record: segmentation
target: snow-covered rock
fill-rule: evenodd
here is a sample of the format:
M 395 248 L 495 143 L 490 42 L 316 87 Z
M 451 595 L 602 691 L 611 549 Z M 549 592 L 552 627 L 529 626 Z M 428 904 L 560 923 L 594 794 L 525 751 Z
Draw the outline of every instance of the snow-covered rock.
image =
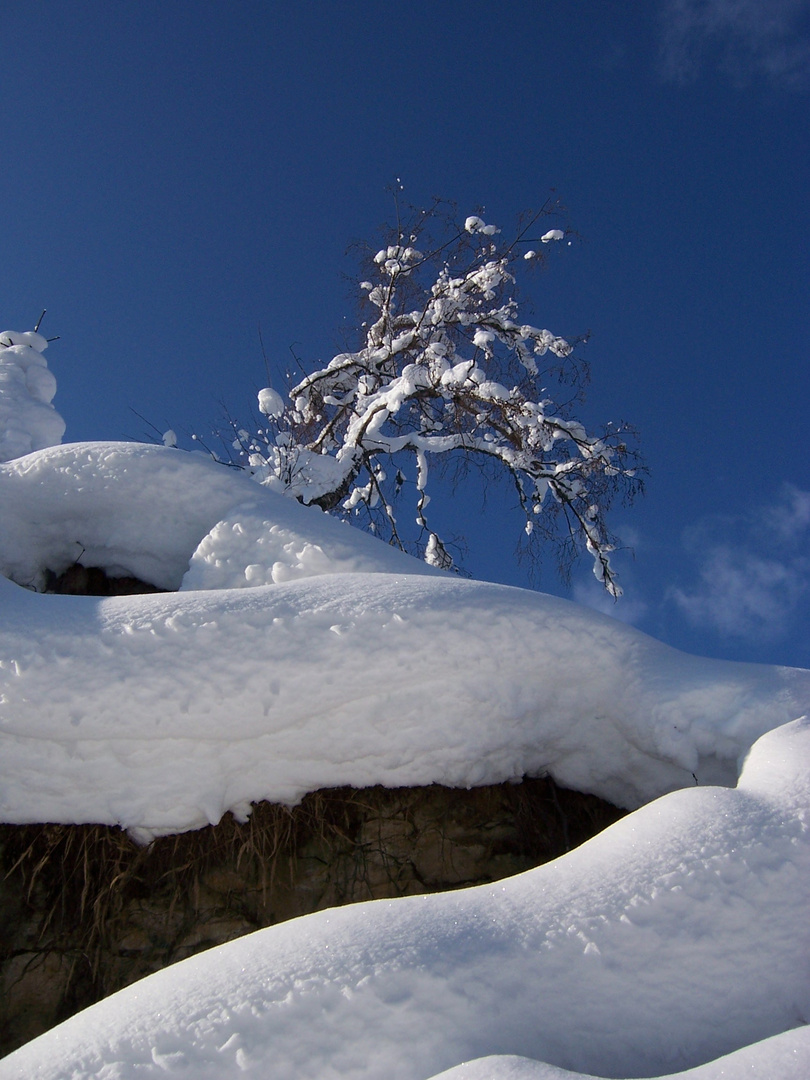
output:
M 443 783 L 463 787 L 547 773 L 563 784 L 632 808 L 676 787 L 736 780 L 738 759 L 763 732 L 810 711 L 810 672 L 704 660 L 680 653 L 619 622 L 556 598 L 502 586 L 443 577 L 361 573 L 320 576 L 250 589 L 109 598 L 42 596 L 0 579 L 0 819 L 17 823 L 35 821 L 117 823 L 142 835 L 182 831 L 217 821 L 229 809 L 245 815 L 252 800 L 292 803 L 320 787 Z
M 736 1073 L 782 1080 L 810 1074 L 810 931 L 806 915 L 810 898 L 810 671 L 721 662 L 685 655 L 605 616 L 548 596 L 447 576 L 203 459 L 161 446 L 83 444 L 47 449 L 1 465 L 0 469 L 0 808 L 1 820 L 118 823 L 144 839 L 217 821 L 226 810 L 245 816 L 256 799 L 292 803 L 313 788 L 346 785 L 475 785 L 540 774 L 640 810 L 560 860 L 493 886 L 321 912 L 232 942 L 131 986 L 0 1061 L 0 1080 L 187 1075 L 206 1080 L 251 1076 L 279 1080 L 423 1080 L 447 1070 L 460 1080 L 560 1080 L 559 1068 L 617 1077 L 656 1074 L 711 1080 Z M 184 590 L 173 594 L 108 598 L 48 596 L 21 587 L 77 561 Z
M 359 571 L 431 574 L 424 564 L 312 508 L 307 508 L 202 455 L 185 453 L 170 447 L 121 442 L 58 445 L 0 465 L 0 573 L 21 585 L 40 588 L 46 568 L 58 574 L 74 563 L 102 568 L 112 575 L 131 575 L 165 589 L 237 587 L 317 573 Z M 263 570 L 257 581 L 251 578 L 251 568 L 262 558 Z
M 291 804 L 320 787 L 443 783 L 460 788 L 548 773 L 560 783 L 632 808 L 679 786 L 736 782 L 738 758 L 766 731 L 810 711 L 810 671 L 708 661 L 678 652 L 611 618 L 542 594 L 444 575 L 350 527 L 266 489 L 208 459 L 160 446 L 98 443 L 51 448 L 0 466 L 0 569 L 21 584 L 75 560 L 185 591 L 170 595 L 102 598 L 39 595 L 0 577 L 0 820 L 117 823 L 141 836 L 192 829 L 217 820 L 229 809 L 242 816 L 257 799 Z
M 117 1080 L 182 1075 L 208 1080 L 249 1077 L 288 1080 L 421 1080 L 487 1054 L 523 1057 L 462 1067 L 449 1075 L 477 1080 L 562 1080 L 547 1064 L 596 1076 L 631 1077 L 675 1074 L 746 1047 L 734 1058 L 685 1075 L 698 1080 L 754 1074 L 776 1080 L 807 1075 L 810 1059 L 807 1031 L 790 1032 L 810 1020 L 810 923 L 806 917 L 810 899 L 810 722 L 804 719 L 767 734 L 752 749 L 736 789 L 692 788 L 671 794 L 632 814 L 564 858 L 500 883 L 449 893 L 356 905 L 318 913 L 257 932 L 162 971 L 89 1009 L 0 1062 L 0 1080 L 113 1077 Z

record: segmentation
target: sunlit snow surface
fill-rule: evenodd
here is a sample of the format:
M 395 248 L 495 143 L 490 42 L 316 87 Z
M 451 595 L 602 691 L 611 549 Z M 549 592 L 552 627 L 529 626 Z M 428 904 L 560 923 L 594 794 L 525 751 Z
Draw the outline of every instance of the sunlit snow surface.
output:
M 2 331 L 0 335 L 0 462 L 59 443 L 65 431 L 65 422 L 51 403 L 56 390 L 56 381 L 43 355 L 48 345 L 47 339 L 35 332 Z
M 448 1069 L 453 1080 L 561 1080 L 560 1068 L 613 1078 L 686 1073 L 695 1080 L 744 1075 L 779 1080 L 810 1075 L 810 919 L 810 849 L 806 830 L 810 793 L 810 671 L 704 660 L 679 653 L 614 620 L 549 596 L 438 574 L 313 510 L 303 508 L 211 462 L 164 447 L 85 443 L 49 449 L 0 465 L 0 814 L 1 820 L 119 823 L 141 837 L 194 828 L 264 798 L 291 803 L 313 788 L 341 785 L 482 784 L 547 772 L 565 784 L 641 809 L 565 858 L 494 886 L 327 911 L 251 935 L 152 976 L 101 1003 L 0 1062 L 0 1078 L 161 1076 L 424 1080 Z M 180 593 L 107 599 L 39 595 L 23 587 L 77 560 L 184 590 Z M 737 788 L 738 760 L 754 743 Z
M 661 1075 L 656 1080 L 757 1080 L 806 1080 L 810 1058 L 810 1027 L 801 1027 L 751 1045 L 703 1065 L 674 1074 Z M 594 1080 L 581 1073 L 576 1073 L 541 1062 L 512 1055 L 500 1055 L 477 1059 L 451 1068 L 431 1080 Z
M 0 1078 L 192 1076 L 197 1080 L 242 1076 L 279 1080 L 331 1080 L 338 1077 L 421 1080 L 454 1065 L 490 1054 L 513 1054 L 594 1075 L 625 1077 L 677 1072 L 801 1024 L 810 1016 L 810 847 L 807 824 L 810 784 L 810 723 L 799 720 L 763 737 L 752 750 L 737 788 L 694 788 L 672 793 L 629 816 L 568 856 L 507 881 L 453 893 L 369 903 L 319 913 L 249 935 L 160 972 L 89 1009 L 0 1063 Z M 810 1049 L 804 1031 L 773 1050 L 792 1070 L 768 1072 L 769 1079 L 801 1075 L 793 1059 L 810 1066 Z M 476 1067 L 475 1079 L 533 1075 L 532 1064 L 503 1063 Z M 697 1076 L 740 1076 L 715 1068 Z
M 41 586 L 44 568 L 58 574 L 74 563 L 104 567 L 112 575 L 133 575 L 164 589 L 236 588 L 328 572 L 363 571 L 430 573 L 425 565 L 319 512 L 262 488 L 237 470 L 220 465 L 207 458 L 167 447 L 128 443 L 85 443 L 56 446 L 0 464 L 0 572 L 23 586 Z

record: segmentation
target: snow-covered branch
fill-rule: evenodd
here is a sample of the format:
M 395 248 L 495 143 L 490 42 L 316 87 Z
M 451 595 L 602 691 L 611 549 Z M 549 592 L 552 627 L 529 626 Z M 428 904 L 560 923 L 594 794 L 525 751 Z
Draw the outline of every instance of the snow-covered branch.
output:
M 378 534 L 400 545 L 393 505 L 402 496 L 409 455 L 415 467 L 416 521 L 422 531 L 421 551 L 430 560 L 449 565 L 446 546 L 427 523 L 428 458 L 460 452 L 496 464 L 515 482 L 526 518 L 526 533 L 556 540 L 563 549 L 585 548 L 593 558 L 595 574 L 613 596 L 621 593 L 608 559 L 613 546 L 604 514 L 618 490 L 631 495 L 640 487 L 631 431 L 621 424 L 592 434 L 551 397 L 548 385 L 554 381 L 582 385 L 584 370 L 567 339 L 522 320 L 514 294 L 517 271 L 540 258 L 538 250 L 565 237 L 562 229 L 541 229 L 539 214 L 510 242 L 501 240 L 501 231 L 474 214 L 437 242 L 417 227 L 396 234 L 370 258 L 368 276 L 358 284 L 370 314 L 359 349 L 339 354 L 293 386 L 282 411 L 276 391 L 262 390 L 259 402 L 271 425 L 241 446 L 262 479 L 328 511 L 357 514 L 364 510 Z M 389 482 L 381 464 L 386 457 L 395 465 Z

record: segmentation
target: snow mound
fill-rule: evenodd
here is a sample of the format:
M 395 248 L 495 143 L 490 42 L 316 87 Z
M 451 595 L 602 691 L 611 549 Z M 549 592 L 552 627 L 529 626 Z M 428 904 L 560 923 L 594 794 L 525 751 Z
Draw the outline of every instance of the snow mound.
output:
M 119 824 L 143 839 L 218 822 L 229 809 L 242 818 L 259 799 L 290 804 L 321 787 L 430 784 L 467 787 L 541 775 L 631 809 L 679 786 L 735 783 L 738 759 L 762 733 L 810 711 L 810 672 L 691 658 L 605 616 L 541 594 L 449 577 L 311 508 L 305 508 L 208 459 L 164 447 L 115 442 L 58 446 L 0 465 L 0 571 L 25 585 L 78 561 L 183 591 L 169 595 L 103 599 L 37 595 L 0 577 L 0 821 Z
M 810 1066 L 810 1027 L 805 1026 L 771 1037 L 710 1062 L 682 1072 L 672 1073 L 648 1080 L 764 1080 L 806 1080 Z M 432 1080 L 604 1080 L 525 1058 L 504 1055 L 488 1057 L 464 1063 L 433 1077 Z
M 0 573 L 21 585 L 42 589 L 46 569 L 58 574 L 75 563 L 103 568 L 112 576 L 132 575 L 164 589 L 233 587 L 254 583 L 246 572 L 258 555 L 248 550 L 264 524 L 279 531 L 264 543 L 271 564 L 260 577 L 262 583 L 276 577 L 282 580 L 285 566 L 290 576 L 351 570 L 430 574 L 427 566 L 313 509 L 304 507 L 203 456 L 185 453 L 170 447 L 118 442 L 55 446 L 0 465 Z M 245 510 L 245 526 L 233 512 L 239 506 Z M 192 562 L 189 582 L 182 581 Z
M 316 508 L 307 508 L 266 488 L 259 488 L 259 497 L 237 505 L 223 516 L 199 543 L 192 556 L 181 586 L 182 591 L 229 589 L 278 584 L 295 579 L 346 572 L 385 572 L 397 574 L 429 574 L 433 572 L 430 566 L 376 540 L 367 534 L 336 521 Z
M 810 711 L 810 671 L 704 660 L 680 653 L 606 616 L 539 593 L 446 577 L 357 573 L 314 577 L 250 589 L 107 598 L 43 596 L 0 578 L 0 820 L 120 824 L 145 838 L 214 823 L 229 809 L 244 816 L 250 802 L 265 799 L 290 805 L 318 787 L 441 784 L 465 787 L 549 774 L 560 783 L 632 808 L 677 787 L 736 780 L 738 759 L 762 733 Z
M 51 403 L 56 391 L 56 381 L 43 355 L 49 342 L 36 332 L 3 331 L 0 335 L 0 462 L 7 461 L 40 449 L 60 443 L 65 431 L 65 422 Z
M 244 818 L 258 799 L 291 804 L 318 787 L 441 784 L 469 787 L 539 774 L 639 810 L 566 857 L 497 885 L 323 912 L 248 936 L 159 973 L 115 995 L 0 1061 L 0 1080 L 191 1075 L 200 1080 L 252 1077 L 279 1080 L 424 1080 L 439 1073 L 464 1080 L 560 1080 L 564 1077 L 666 1075 L 711 1080 L 736 1073 L 785 1080 L 810 1074 L 810 925 L 806 917 L 810 895 L 810 671 L 705 660 L 678 652 L 611 618 L 541 594 L 449 577 L 203 458 L 166 447 L 99 443 L 52 447 L 0 464 L 0 821 L 121 824 L 143 840 L 217 821 L 227 809 Z M 39 595 L 24 588 L 77 562 L 182 592 L 106 599 Z M 37 344 L 8 339 L 4 355 Z
M 767 734 L 752 748 L 736 789 L 692 788 L 670 794 L 632 814 L 567 856 L 501 883 L 450 893 L 363 904 L 327 911 L 254 933 L 157 973 L 83 1012 L 0 1062 L 0 1078 L 140 1077 L 189 1074 L 200 1080 L 252 1077 L 279 1080 L 421 1080 L 473 1060 L 449 1075 L 483 1080 L 563 1080 L 550 1066 L 598 1076 L 656 1076 L 704 1066 L 685 1075 L 706 1080 L 745 1072 L 774 1080 L 808 1074 L 810 1053 L 807 1031 L 790 1032 L 810 1020 L 810 922 L 806 919 L 810 896 L 810 721 L 800 720 Z M 493 1066 L 474 1060 L 501 1054 Z M 725 1063 L 703 1064 L 739 1051 Z

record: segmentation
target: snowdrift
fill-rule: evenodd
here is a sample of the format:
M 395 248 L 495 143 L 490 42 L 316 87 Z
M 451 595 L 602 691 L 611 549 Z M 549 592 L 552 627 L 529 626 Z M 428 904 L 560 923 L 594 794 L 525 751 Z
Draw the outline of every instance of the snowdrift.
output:
M 74 564 L 105 569 L 110 575 L 132 575 L 166 590 L 238 588 L 330 572 L 363 571 L 430 574 L 430 567 L 324 514 L 263 488 L 239 471 L 214 463 L 210 458 L 165 447 L 130 443 L 86 443 L 55 446 L 0 464 L 0 573 L 26 587 L 41 588 L 45 568 L 57 574 Z
M 810 1071 L 808 941 L 810 766 L 810 671 L 711 661 L 679 653 L 621 623 L 552 597 L 445 575 L 195 455 L 133 444 L 82 444 L 49 448 L 0 464 L 0 816 L 6 822 L 56 821 L 119 824 L 142 840 L 218 821 L 227 809 L 243 817 L 260 798 L 290 804 L 320 786 L 441 784 L 464 787 L 542 774 L 638 811 L 558 861 L 494 886 L 329 911 L 271 928 L 194 958 L 122 991 L 1 1061 L 0 1078 L 160 1076 L 426 1079 L 444 1071 L 467 1080 L 560 1077 L 560 1068 L 613 1077 L 686 1073 L 705 1080 L 724 1074 L 720 1055 L 751 1074 L 786 1078 Z M 31 589 L 75 563 L 139 577 L 178 593 L 106 599 L 39 595 Z
M 0 815 L 7 822 L 53 821 L 119 824 L 144 839 L 217 822 L 228 809 L 243 817 L 257 799 L 291 804 L 318 787 L 428 784 L 467 787 L 541 774 L 631 809 L 677 787 L 736 781 L 738 759 L 762 733 L 810 711 L 810 672 L 712 661 L 684 655 L 617 621 L 551 596 L 444 575 L 316 511 L 301 506 L 210 462 L 172 449 L 126 444 L 58 446 L 0 466 L 0 568 L 17 582 L 42 580 L 46 568 L 61 571 L 80 549 L 82 563 L 182 587 L 182 593 L 103 599 L 38 595 L 0 577 L 0 735 L 3 751 Z
M 656 1075 L 694 1066 L 799 1025 L 810 1015 L 810 922 L 810 840 L 806 814 L 810 796 L 810 721 L 797 721 L 763 737 L 752 749 L 736 789 L 688 789 L 668 795 L 632 814 L 562 859 L 493 886 L 333 909 L 260 931 L 151 976 L 78 1015 L 0 1062 L 0 1077 L 79 1078 L 193 1075 L 196 1080 L 243 1076 L 294 1080 L 421 1080 L 460 1062 L 503 1052 L 586 1073 L 618 1077 Z M 810 1062 L 806 1029 L 775 1050 L 769 1078 L 799 1076 L 799 1071 L 772 1071 L 777 1060 Z M 473 1077 L 513 1077 L 518 1066 L 508 1061 L 478 1067 Z M 517 1075 L 548 1077 L 547 1070 L 526 1062 Z M 718 1067 L 696 1076 L 732 1075 Z

